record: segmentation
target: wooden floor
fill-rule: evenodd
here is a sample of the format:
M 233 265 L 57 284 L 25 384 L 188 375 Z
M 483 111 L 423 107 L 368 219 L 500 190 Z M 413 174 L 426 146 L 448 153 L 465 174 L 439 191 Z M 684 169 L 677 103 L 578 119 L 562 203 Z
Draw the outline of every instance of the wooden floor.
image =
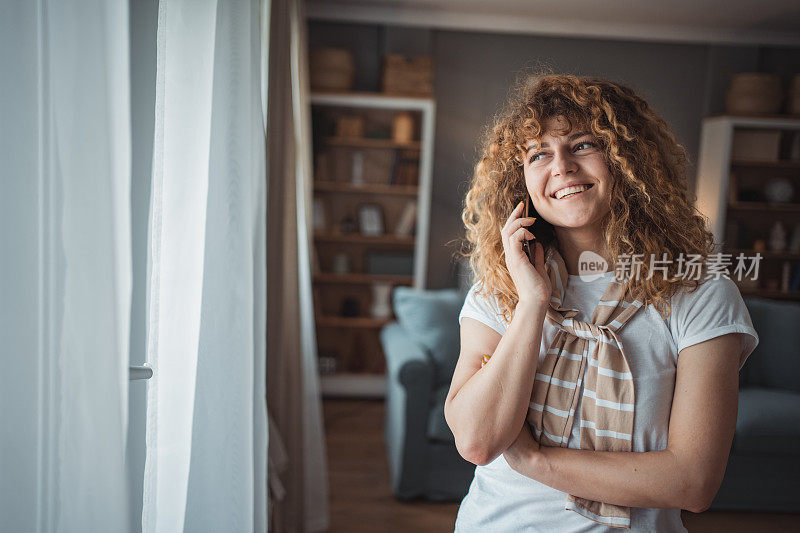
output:
M 388 464 L 383 439 L 383 402 L 371 400 L 325 400 L 323 404 L 327 442 L 330 491 L 330 507 L 331 527 L 329 531 L 335 533 L 390 532 L 452 532 L 459 504 L 405 503 L 394 500 L 390 487 Z M 714 512 L 695 514 L 684 511 L 682 516 L 685 527 L 692 533 L 718 532 L 733 533 L 743 532 L 800 531 L 800 515 Z

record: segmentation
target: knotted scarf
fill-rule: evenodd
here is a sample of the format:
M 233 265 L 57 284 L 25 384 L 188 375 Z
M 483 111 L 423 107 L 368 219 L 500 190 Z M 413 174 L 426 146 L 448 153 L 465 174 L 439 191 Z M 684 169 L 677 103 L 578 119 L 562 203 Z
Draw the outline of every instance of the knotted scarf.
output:
M 606 451 L 632 451 L 635 396 L 632 375 L 617 332 L 643 305 L 641 300 L 626 293 L 626 285 L 613 277 L 588 322 L 573 319 L 579 310 L 562 307 L 569 279 L 564 260 L 555 249 L 551 249 L 545 267 L 553 289 L 545 320 L 559 328 L 535 376 L 527 419 L 540 445 L 567 447 L 579 399 L 580 449 Z M 588 500 L 567 494 L 565 508 L 602 524 L 623 529 L 630 529 L 630 507 Z M 590 353 L 589 339 L 596 341 Z M 483 366 L 491 356 L 484 356 Z

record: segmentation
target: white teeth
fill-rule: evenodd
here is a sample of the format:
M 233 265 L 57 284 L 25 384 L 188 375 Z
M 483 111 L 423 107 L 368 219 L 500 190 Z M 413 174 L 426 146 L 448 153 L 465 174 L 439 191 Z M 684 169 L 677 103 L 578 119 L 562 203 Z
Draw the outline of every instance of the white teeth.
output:
M 565 188 L 564 188 L 556 192 L 555 197 L 557 199 L 562 199 L 566 197 L 572 196 L 579 193 L 589 189 L 592 185 L 577 185 Z

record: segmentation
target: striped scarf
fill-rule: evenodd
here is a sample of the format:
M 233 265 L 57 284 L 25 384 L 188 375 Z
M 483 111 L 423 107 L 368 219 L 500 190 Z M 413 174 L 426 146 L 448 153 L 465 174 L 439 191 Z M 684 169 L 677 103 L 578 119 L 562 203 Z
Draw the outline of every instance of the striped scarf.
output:
M 552 248 L 546 267 L 552 286 L 550 305 L 547 311 L 547 320 L 559 329 L 536 373 L 527 420 L 533 429 L 534 436 L 541 445 L 567 447 L 579 398 L 581 402 L 579 424 L 581 449 L 605 451 L 632 451 L 635 396 L 632 375 L 617 333 L 642 306 L 641 300 L 627 295 L 625 284 L 612 279 L 588 322 L 573 319 L 579 310 L 562 307 L 569 278 L 563 258 Z M 623 529 L 630 529 L 630 507 L 599 502 L 568 495 L 565 508 L 602 524 Z M 589 339 L 597 341 L 593 350 L 589 351 Z M 585 387 L 580 395 L 582 382 Z

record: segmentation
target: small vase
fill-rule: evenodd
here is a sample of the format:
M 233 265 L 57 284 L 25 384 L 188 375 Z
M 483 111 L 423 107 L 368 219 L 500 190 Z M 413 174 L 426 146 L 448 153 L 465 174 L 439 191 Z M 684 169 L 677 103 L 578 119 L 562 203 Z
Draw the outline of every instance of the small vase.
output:
M 783 225 L 780 221 L 776 221 L 771 228 L 769 236 L 769 242 L 770 250 L 774 252 L 781 252 L 785 250 L 786 246 L 786 231 Z
M 392 316 L 391 305 L 391 295 L 392 285 L 385 283 L 376 283 L 372 285 L 373 299 L 372 298 L 371 316 L 374 318 L 389 318 Z

